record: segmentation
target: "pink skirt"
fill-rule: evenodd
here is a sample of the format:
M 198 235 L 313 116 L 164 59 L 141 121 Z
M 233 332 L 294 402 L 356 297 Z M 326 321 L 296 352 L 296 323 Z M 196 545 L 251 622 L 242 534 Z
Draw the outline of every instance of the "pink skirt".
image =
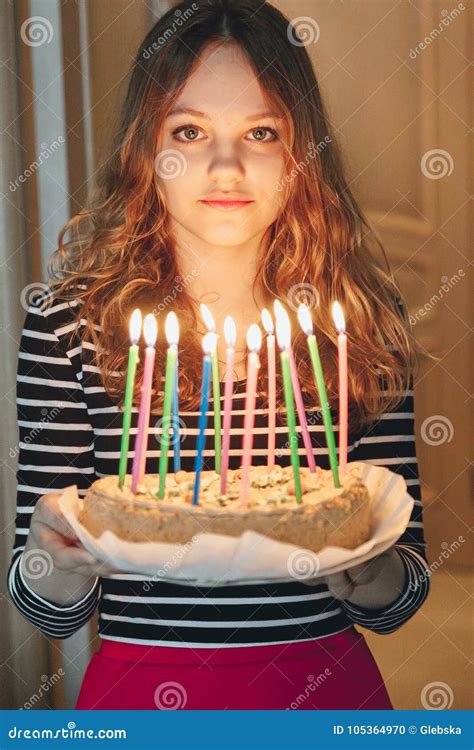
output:
M 75 708 L 83 710 L 105 709 L 196 710 L 256 709 L 283 710 L 366 709 L 393 709 L 380 672 L 363 636 L 351 626 L 338 634 L 308 641 L 258 646 L 219 648 L 190 648 L 137 645 L 102 639 L 98 652 L 93 655 L 88 665 Z

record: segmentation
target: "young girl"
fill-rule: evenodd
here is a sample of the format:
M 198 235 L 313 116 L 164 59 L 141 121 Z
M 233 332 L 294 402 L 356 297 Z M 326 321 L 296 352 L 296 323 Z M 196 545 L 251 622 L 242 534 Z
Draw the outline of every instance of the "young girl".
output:
M 119 132 L 92 207 L 70 221 L 59 235 L 59 248 L 52 258 L 50 289 L 31 301 L 22 335 L 18 371 L 19 458 L 17 532 L 8 585 L 17 608 L 46 635 L 65 639 L 89 621 L 98 605 L 100 648 L 90 661 L 76 707 L 82 709 L 392 709 L 384 682 L 357 624 L 383 635 L 395 631 L 419 609 L 429 591 L 414 433 L 412 372 L 415 352 L 404 307 L 391 276 L 376 263 L 368 247 L 370 231 L 344 179 L 340 159 L 306 49 L 287 19 L 274 7 L 256 0 L 212 0 L 202 5 L 185 2 L 165 14 L 141 44 L 132 73 Z M 198 587 L 121 573 L 91 557 L 80 545 L 57 507 L 61 489 L 76 483 L 81 496 L 96 478 L 118 473 L 130 312 L 136 307 L 157 314 L 159 334 L 146 473 L 158 472 L 165 316 L 173 308 L 180 320 L 180 468 L 193 471 L 199 407 L 203 327 L 198 304 L 207 303 L 222 333 L 225 315 L 233 315 L 238 332 L 230 466 L 240 466 L 247 330 L 278 297 L 292 317 L 293 344 L 314 452 L 320 467 L 329 468 L 324 429 L 307 350 L 295 313 L 301 300 L 312 306 L 334 423 L 337 431 L 337 349 L 330 302 L 340 300 L 346 313 L 350 348 L 349 371 L 350 416 L 349 459 L 379 464 L 403 475 L 416 502 L 407 530 L 391 549 L 369 562 L 309 584 L 297 579 L 283 583 Z M 263 345 L 253 451 L 253 464 L 266 463 L 267 385 Z M 290 463 L 282 384 L 278 376 L 277 463 Z M 214 433 L 208 421 L 205 468 L 214 468 Z M 131 434 L 135 435 L 141 378 L 138 370 Z M 221 334 L 217 347 L 224 381 L 225 342 Z M 300 461 L 307 466 L 304 446 L 299 443 Z

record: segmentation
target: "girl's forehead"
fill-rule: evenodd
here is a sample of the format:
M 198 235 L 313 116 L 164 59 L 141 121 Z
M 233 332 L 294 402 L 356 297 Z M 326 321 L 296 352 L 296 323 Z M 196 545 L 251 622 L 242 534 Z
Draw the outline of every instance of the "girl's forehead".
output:
M 265 106 L 265 97 L 260 80 L 246 56 L 240 49 L 229 45 L 216 48 L 206 49 L 201 52 L 192 71 L 188 77 L 177 100 L 181 106 L 185 100 L 186 105 L 197 110 L 204 109 L 200 104 L 204 98 L 207 102 L 214 102 L 222 107 L 223 101 L 227 107 L 232 103 L 237 104 L 240 111 L 243 107 L 249 108 L 249 113 L 253 113 L 255 106 Z
M 250 127 L 265 119 L 272 119 L 279 123 L 285 119 L 275 103 L 261 90 L 255 78 L 255 84 L 239 86 L 236 82 L 231 86 L 226 82 L 210 86 L 209 81 L 201 83 L 191 78 L 181 92 L 174 101 L 168 113 L 167 118 L 170 122 L 185 117 L 197 118 L 206 121 L 219 122 L 223 125 L 228 125 L 245 122 Z

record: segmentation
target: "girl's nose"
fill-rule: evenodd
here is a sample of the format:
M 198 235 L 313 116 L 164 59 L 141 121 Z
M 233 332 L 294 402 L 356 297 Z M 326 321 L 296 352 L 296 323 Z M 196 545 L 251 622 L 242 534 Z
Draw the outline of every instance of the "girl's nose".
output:
M 232 146 L 227 145 L 215 149 L 209 164 L 209 177 L 219 183 L 223 183 L 243 178 L 245 174 L 244 166 L 236 148 Z

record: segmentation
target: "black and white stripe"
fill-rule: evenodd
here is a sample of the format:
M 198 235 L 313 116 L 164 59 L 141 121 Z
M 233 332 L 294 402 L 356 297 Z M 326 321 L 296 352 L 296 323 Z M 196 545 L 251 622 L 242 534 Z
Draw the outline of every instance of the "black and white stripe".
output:
M 404 476 L 415 503 L 409 526 L 396 545 L 406 570 L 406 587 L 397 601 L 383 611 L 363 610 L 333 598 L 325 584 L 307 585 L 302 581 L 202 588 L 188 585 L 151 581 L 144 576 L 122 574 L 96 580 L 88 595 L 69 606 L 59 606 L 36 595 L 21 574 L 19 562 L 27 537 L 32 512 L 40 495 L 76 484 L 81 497 L 96 478 L 118 473 L 122 415 L 101 384 L 100 373 L 91 363 L 95 346 L 81 342 L 82 323 L 71 346 L 67 346 L 68 334 L 73 328 L 73 310 L 67 303 L 54 300 L 50 307 L 45 305 L 49 293 L 38 296 L 28 310 L 19 351 L 17 389 L 19 451 L 16 535 L 8 580 L 10 595 L 21 613 L 45 634 L 65 639 L 81 627 L 99 605 L 99 636 L 125 642 L 176 647 L 226 647 L 290 642 L 324 637 L 340 631 L 356 623 L 380 633 L 392 632 L 410 618 L 422 604 L 429 590 L 422 519 L 422 505 L 414 436 L 413 391 L 408 391 L 398 410 L 384 415 L 374 426 L 349 437 L 349 460 L 359 460 L 385 466 Z M 245 392 L 245 381 L 235 383 L 230 458 L 231 469 L 240 466 Z M 181 444 L 182 469 L 193 470 L 198 412 L 179 412 L 187 428 Z M 308 412 L 308 423 L 317 464 L 329 469 L 323 426 L 316 408 Z M 266 411 L 257 402 L 253 456 L 254 464 L 266 463 Z M 159 446 L 159 413 L 151 416 L 146 466 L 146 473 L 158 472 Z M 285 423 L 277 423 L 278 464 L 288 465 L 291 460 Z M 208 419 L 206 467 L 213 468 L 213 425 Z M 137 409 L 132 414 L 131 449 L 137 429 Z M 302 440 L 298 448 L 302 465 L 307 465 Z M 130 473 L 133 450 L 128 455 Z

